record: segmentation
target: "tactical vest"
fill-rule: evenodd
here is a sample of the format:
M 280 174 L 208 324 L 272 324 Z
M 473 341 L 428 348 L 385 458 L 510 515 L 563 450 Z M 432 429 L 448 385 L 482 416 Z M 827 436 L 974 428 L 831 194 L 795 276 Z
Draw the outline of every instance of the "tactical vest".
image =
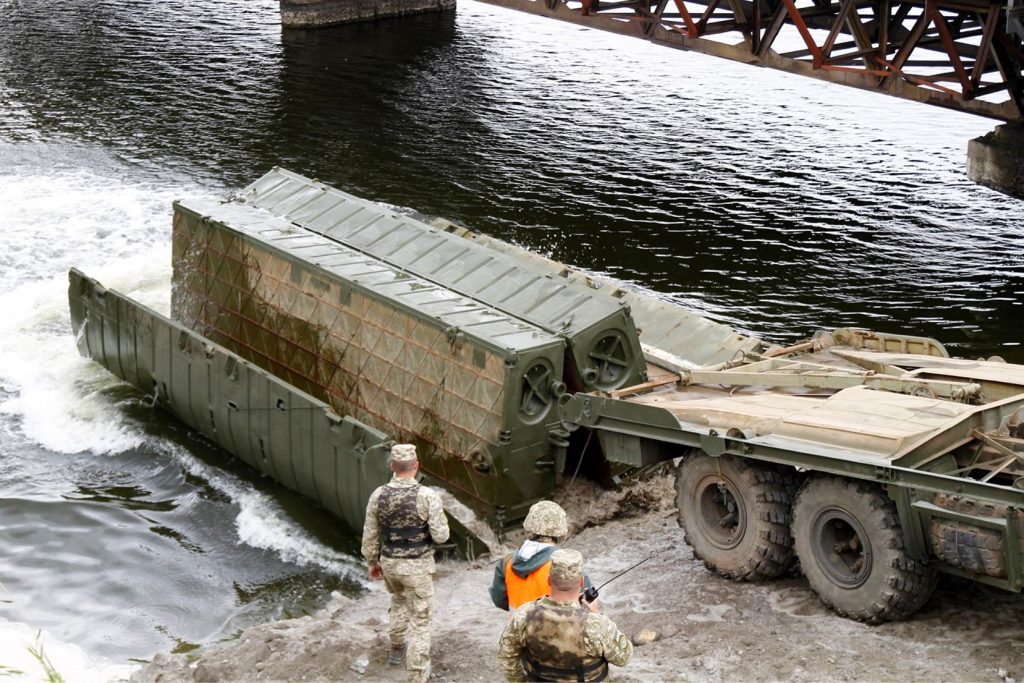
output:
M 381 555 L 388 558 L 396 558 L 409 559 L 422 557 L 431 551 L 431 539 L 427 523 L 420 517 L 416 503 L 420 486 L 396 487 L 384 485 L 378 500 L 378 519 L 381 536 Z
M 587 654 L 584 637 L 589 611 L 585 606 L 575 604 L 563 605 L 539 604 L 528 611 L 525 622 L 525 645 L 521 657 L 524 672 L 531 681 L 602 681 L 608 676 L 609 664 L 603 657 L 595 657 Z
M 548 579 L 551 565 L 550 560 L 539 567 L 526 577 L 522 578 L 513 571 L 512 566 L 515 553 L 507 558 L 505 566 L 505 582 L 508 598 L 509 608 L 513 610 L 518 608 L 522 605 L 547 595 L 549 591 Z

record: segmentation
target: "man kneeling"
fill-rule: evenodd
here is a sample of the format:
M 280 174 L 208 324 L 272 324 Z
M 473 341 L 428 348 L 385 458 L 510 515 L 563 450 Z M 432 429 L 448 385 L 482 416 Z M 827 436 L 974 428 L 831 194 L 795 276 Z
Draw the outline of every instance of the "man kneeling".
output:
M 580 600 L 583 583 L 583 557 L 576 550 L 560 549 L 552 553 L 549 577 L 550 594 L 523 606 L 517 611 L 501 636 L 498 658 L 507 681 L 601 681 L 607 677 L 610 663 L 623 667 L 631 657 L 634 646 L 609 618 L 597 612 L 597 606 Z

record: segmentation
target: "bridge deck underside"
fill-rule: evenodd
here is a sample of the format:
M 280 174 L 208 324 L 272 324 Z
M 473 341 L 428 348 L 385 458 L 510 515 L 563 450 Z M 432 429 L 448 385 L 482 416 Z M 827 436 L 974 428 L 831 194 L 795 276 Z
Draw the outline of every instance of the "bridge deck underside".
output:
M 495 4 L 643 38 L 658 43 L 786 71 L 1007 121 L 1024 121 L 1024 31 L 1019 10 L 984 1 L 818 0 L 483 0 Z

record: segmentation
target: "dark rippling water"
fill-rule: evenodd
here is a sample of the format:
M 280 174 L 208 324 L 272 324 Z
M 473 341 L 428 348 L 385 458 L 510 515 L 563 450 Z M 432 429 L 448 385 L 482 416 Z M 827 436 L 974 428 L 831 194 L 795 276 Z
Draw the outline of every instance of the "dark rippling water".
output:
M 130 659 L 230 636 L 246 624 L 315 608 L 333 590 L 359 590 L 353 537 L 304 503 L 229 463 L 74 352 L 66 310 L 65 269 L 77 264 L 106 283 L 166 311 L 169 288 L 170 200 L 183 195 L 222 196 L 278 164 L 382 202 L 452 219 L 590 270 L 633 282 L 744 330 L 787 342 L 819 328 L 851 325 L 939 337 L 958 355 L 1000 355 L 1023 363 L 1021 301 L 1024 290 L 1024 204 L 972 184 L 964 175 L 966 141 L 991 129 L 993 122 L 651 45 L 462 0 L 457 14 L 293 34 L 280 31 L 275 0 L 208 0 L 138 3 L 125 0 L 0 0 L 0 584 L 0 664 L 14 665 L 38 628 L 59 666 L 103 678 Z

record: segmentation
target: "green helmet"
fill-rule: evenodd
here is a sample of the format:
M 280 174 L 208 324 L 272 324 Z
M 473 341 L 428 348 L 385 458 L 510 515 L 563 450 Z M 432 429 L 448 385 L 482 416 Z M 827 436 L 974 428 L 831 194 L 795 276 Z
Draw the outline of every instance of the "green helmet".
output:
M 568 535 L 567 516 L 562 507 L 551 501 L 543 500 L 532 505 L 523 523 L 524 528 L 530 535 L 544 536 L 556 538 L 563 538 Z

